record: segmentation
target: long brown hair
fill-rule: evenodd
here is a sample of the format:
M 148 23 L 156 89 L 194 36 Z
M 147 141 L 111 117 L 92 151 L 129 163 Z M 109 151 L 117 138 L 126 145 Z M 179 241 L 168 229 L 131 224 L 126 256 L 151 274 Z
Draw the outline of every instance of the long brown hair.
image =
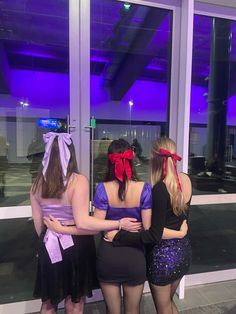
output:
M 128 181 L 125 171 L 123 175 L 123 180 L 122 182 L 117 179 L 115 175 L 115 165 L 108 159 L 107 166 L 107 170 L 104 181 L 106 182 L 115 180 L 119 184 L 118 195 L 119 199 L 124 202 L 125 197 L 127 182 Z M 123 153 L 126 151 L 131 149 L 131 147 L 129 143 L 123 139 L 117 139 L 119 140 L 115 140 L 109 145 L 108 150 L 108 154 L 117 153 Z M 132 172 L 131 180 L 136 181 L 138 181 L 138 177 L 135 168 L 133 160 L 127 160 L 129 161 Z
M 161 181 L 165 179 L 165 184 L 169 193 L 172 207 L 175 215 L 179 215 L 186 210 L 186 204 L 184 200 L 183 194 L 180 190 L 177 183 L 176 177 L 175 170 L 172 158 L 164 156 L 159 153 L 160 149 L 164 149 L 168 151 L 173 154 L 177 153 L 176 152 L 176 145 L 174 141 L 169 138 L 160 138 L 153 143 L 152 149 L 152 153 L 150 163 L 151 176 L 151 180 L 152 186 Z M 165 158 L 167 158 L 166 169 L 166 175 L 164 179 L 163 171 L 163 164 Z
M 67 184 L 64 186 L 64 181 L 61 163 L 60 159 L 60 155 L 58 143 L 58 137 L 56 136 L 52 144 L 50 158 L 47 170 L 44 177 L 42 173 L 42 165 L 34 183 L 31 190 L 33 194 L 40 192 L 42 198 L 55 198 L 60 199 L 67 188 Z M 72 142 L 68 147 L 71 155 L 68 166 L 67 171 L 67 176 L 66 174 L 67 183 L 72 173 L 78 173 L 78 170 L 76 158 L 74 145 Z

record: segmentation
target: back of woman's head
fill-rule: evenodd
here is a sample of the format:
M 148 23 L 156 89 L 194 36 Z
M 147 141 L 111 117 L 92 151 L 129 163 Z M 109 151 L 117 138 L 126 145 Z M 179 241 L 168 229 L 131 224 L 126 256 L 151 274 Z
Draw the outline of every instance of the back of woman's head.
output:
M 176 155 L 176 145 L 174 141 L 169 138 L 160 138 L 154 142 L 152 148 L 152 153 L 150 162 L 151 178 L 151 182 L 153 186 L 160 181 L 164 180 L 168 191 L 170 195 L 171 202 L 173 210 L 176 215 L 179 215 L 185 210 L 186 206 L 183 196 L 176 167 L 176 161 L 182 159 Z
M 132 148 L 131 147 L 130 145 L 126 140 L 122 139 L 116 139 L 118 140 L 113 140 L 109 146 L 108 149 L 108 154 L 117 153 L 123 153 L 128 150 Z
M 105 182 L 114 180 L 118 182 L 119 186 L 118 195 L 119 199 L 123 201 L 125 198 L 126 185 L 128 180 L 133 180 L 137 181 L 138 179 L 134 165 L 133 158 L 133 152 L 130 145 L 126 140 L 122 139 L 112 141 L 108 148 L 108 153 L 107 172 L 105 178 Z
M 50 151 L 48 158 L 49 158 L 47 166 L 46 171 L 44 171 L 45 167 L 42 166 L 32 188 L 32 192 L 34 193 L 38 192 L 40 187 L 41 194 L 40 192 L 42 198 L 57 198 L 57 199 L 61 198 L 67 187 L 67 183 L 72 173 L 78 173 L 77 163 L 76 158 L 74 144 L 70 140 L 70 144 L 65 144 L 68 149 L 68 164 L 65 170 L 62 168 L 66 166 L 64 165 L 62 167 L 62 158 L 61 154 L 67 154 L 59 148 L 58 136 L 55 136 L 51 144 Z M 42 163 L 44 162 L 47 153 L 46 151 Z

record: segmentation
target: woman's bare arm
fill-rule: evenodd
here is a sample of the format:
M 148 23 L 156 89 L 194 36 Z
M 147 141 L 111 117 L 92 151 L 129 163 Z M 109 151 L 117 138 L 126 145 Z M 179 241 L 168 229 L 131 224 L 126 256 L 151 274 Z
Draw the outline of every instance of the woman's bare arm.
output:
M 32 216 L 34 224 L 35 230 L 39 237 L 41 233 L 43 228 L 43 220 L 41 208 L 39 203 L 37 199 L 33 193 L 31 191 L 30 195 L 30 199 L 32 211 Z

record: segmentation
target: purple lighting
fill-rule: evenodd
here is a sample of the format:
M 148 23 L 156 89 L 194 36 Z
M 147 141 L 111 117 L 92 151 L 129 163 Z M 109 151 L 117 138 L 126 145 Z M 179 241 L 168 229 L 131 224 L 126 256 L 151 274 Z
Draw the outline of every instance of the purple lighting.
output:
M 48 59 L 57 58 L 53 55 L 45 52 L 27 51 L 16 51 L 18 52 L 14 52 L 17 54 L 26 56 L 35 57 L 44 58 Z
M 56 118 L 65 118 L 69 112 L 69 75 L 56 73 L 22 70 L 11 70 L 11 79 L 10 84 L 11 96 L 18 98 L 22 101 L 26 102 L 30 104 L 30 108 L 34 109 L 46 109 L 50 110 L 52 116 Z

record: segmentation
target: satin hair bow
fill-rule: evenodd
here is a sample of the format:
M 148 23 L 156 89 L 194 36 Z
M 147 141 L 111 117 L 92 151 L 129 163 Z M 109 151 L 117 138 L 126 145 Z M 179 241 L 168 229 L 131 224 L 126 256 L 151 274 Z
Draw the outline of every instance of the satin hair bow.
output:
M 53 142 L 56 136 L 58 137 L 58 141 L 60 160 L 63 174 L 64 178 L 66 178 L 69 161 L 71 156 L 70 151 L 68 147 L 72 142 L 71 137 L 71 135 L 67 133 L 61 133 L 49 132 L 45 134 L 43 134 L 43 139 L 46 145 L 45 148 L 45 153 L 42 161 L 43 169 L 42 171 L 44 178 L 49 164 L 50 156 Z M 64 179 L 64 184 L 66 184 L 66 182 Z
M 124 172 L 129 180 L 131 179 L 132 175 L 132 170 L 130 165 L 129 160 L 133 160 L 134 157 L 133 152 L 132 150 L 127 150 L 123 153 L 113 153 L 108 155 L 108 157 L 112 164 L 115 164 L 115 176 L 119 181 L 123 182 L 124 178 Z
M 167 159 L 168 157 L 172 158 L 173 163 L 175 171 L 176 178 L 177 184 L 179 188 L 179 189 L 182 193 L 182 189 L 178 174 L 176 163 L 176 161 L 181 161 L 182 159 L 181 157 L 176 154 L 174 154 L 170 152 L 169 151 L 164 149 L 160 149 L 159 152 L 159 154 L 167 158 L 164 158 L 163 165 L 163 175 L 165 179 L 167 172 Z

